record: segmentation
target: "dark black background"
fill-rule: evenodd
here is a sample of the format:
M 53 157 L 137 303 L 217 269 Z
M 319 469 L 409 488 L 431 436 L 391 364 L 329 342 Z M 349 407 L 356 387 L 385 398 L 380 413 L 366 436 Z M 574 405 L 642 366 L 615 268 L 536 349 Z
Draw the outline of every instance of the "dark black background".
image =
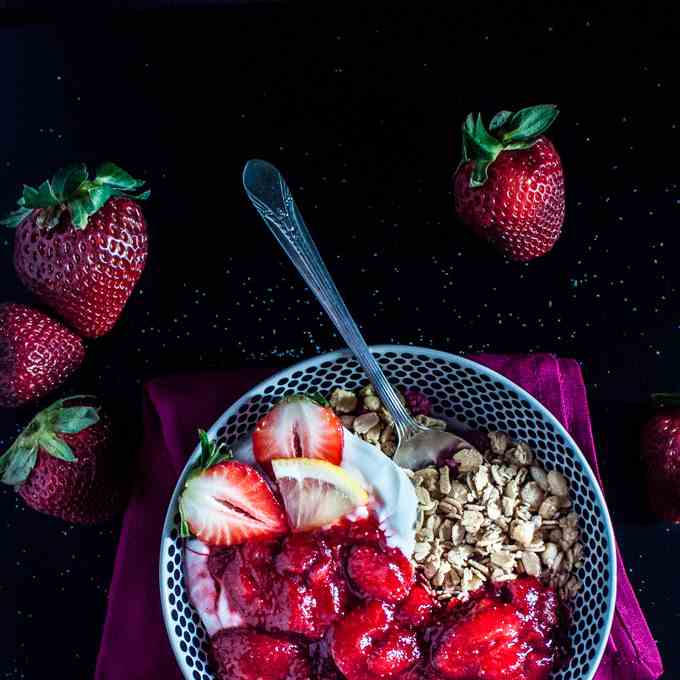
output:
M 549 351 L 578 358 L 584 367 L 608 499 L 629 571 L 672 678 L 680 678 L 680 655 L 672 646 L 680 619 L 680 529 L 656 523 L 648 516 L 636 438 L 649 392 L 680 389 L 677 355 L 680 335 L 678 236 L 677 18 L 669 3 L 605 9 L 561 9 L 549 3 L 455 3 L 372 4 L 369 11 L 354 3 L 211 5 L 107 13 L 92 6 L 39 12 L 9 11 L 0 16 L 0 210 L 10 210 L 23 182 L 37 183 L 68 162 L 113 160 L 149 183 L 153 193 L 146 207 L 151 243 L 147 269 L 118 326 L 106 337 L 89 343 L 86 364 L 61 392 L 92 391 L 109 402 L 132 453 L 139 424 L 142 381 L 165 372 L 261 365 L 276 367 L 340 346 L 339 339 L 245 199 L 239 180 L 244 161 L 252 157 L 269 158 L 285 172 L 323 254 L 370 342 L 419 344 L 459 353 Z M 8 488 L 0 494 L 0 524 L 5 538 L 0 556 L 0 594 L 7 605 L 0 647 L 6 678 L 90 677 L 94 667 L 117 536 L 117 524 L 81 530 L 24 509 Z M 459 157 L 459 128 L 465 113 L 556 102 L 562 111 L 550 134 L 563 157 L 567 187 L 567 217 L 563 236 L 551 254 L 527 265 L 508 262 L 464 232 L 452 213 L 451 176 Z M 1 300 L 31 301 L 13 275 L 11 230 L 0 232 Z M 36 409 L 1 411 L 0 436 L 5 447 Z

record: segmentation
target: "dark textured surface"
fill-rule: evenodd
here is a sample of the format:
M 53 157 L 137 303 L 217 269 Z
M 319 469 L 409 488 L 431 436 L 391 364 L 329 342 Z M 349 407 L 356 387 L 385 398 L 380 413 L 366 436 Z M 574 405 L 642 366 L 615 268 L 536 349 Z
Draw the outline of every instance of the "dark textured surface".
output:
M 169 371 L 285 364 L 341 344 L 245 199 L 239 181 L 244 160 L 263 156 L 282 167 L 334 276 L 370 342 L 416 343 L 454 352 L 543 350 L 579 358 L 584 368 L 608 498 L 630 574 L 662 649 L 670 678 L 680 678 L 680 655 L 673 646 L 680 614 L 680 587 L 672 572 L 680 554 L 680 529 L 654 523 L 647 513 L 637 455 L 637 434 L 649 392 L 678 389 L 678 217 L 680 212 L 676 62 L 677 20 L 669 4 L 606 11 L 558 11 L 546 6 L 438 10 L 432 4 L 417 11 L 385 5 L 372 13 L 338 4 L 306 10 L 259 6 L 121 13 L 89 20 L 72 12 L 40 22 L 24 12 L 5 15 L 0 44 L 2 103 L 0 209 L 10 210 L 22 182 L 36 184 L 66 162 L 112 160 L 149 182 L 154 194 L 144 210 L 151 228 L 148 266 L 121 322 L 108 336 L 89 342 L 86 363 L 61 393 L 91 391 L 107 399 L 132 450 L 140 418 L 141 382 Z M 90 677 L 94 666 L 117 535 L 116 525 L 81 530 L 28 511 L 6 490 L 0 494 L 6 548 L 0 559 L 0 596 L 8 607 L 0 650 L 0 670 L 7 678 Z M 568 219 L 553 253 L 528 265 L 510 263 L 461 230 L 452 213 L 451 176 L 459 157 L 459 126 L 468 110 L 485 112 L 555 101 L 563 111 L 550 134 L 564 161 Z M 30 301 L 11 268 L 12 232 L 0 232 L 2 300 Z M 0 411 L 3 446 L 34 412 L 29 408 Z

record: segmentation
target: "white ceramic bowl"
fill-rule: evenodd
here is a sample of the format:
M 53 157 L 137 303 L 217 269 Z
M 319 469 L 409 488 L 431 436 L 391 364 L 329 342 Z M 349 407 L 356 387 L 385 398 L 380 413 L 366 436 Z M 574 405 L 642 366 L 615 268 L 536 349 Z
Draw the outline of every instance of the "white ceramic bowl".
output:
M 569 664 L 554 675 L 554 680 L 591 680 L 602 657 L 612 624 L 616 594 L 616 564 L 613 531 L 602 493 L 589 465 L 571 437 L 551 413 L 528 393 L 499 374 L 477 363 L 445 352 L 409 346 L 383 345 L 371 348 L 390 380 L 398 386 L 421 389 L 432 401 L 433 414 L 463 428 L 503 431 L 531 445 L 537 457 L 547 468 L 561 471 L 569 481 L 573 507 L 580 517 L 585 559 L 578 575 L 583 587 L 573 602 L 570 636 L 573 653 Z M 198 455 L 196 448 L 178 480 L 168 507 L 161 540 L 160 561 L 160 585 L 162 609 L 170 643 L 186 680 L 215 680 L 207 658 L 208 638 L 198 616 L 189 601 L 183 575 L 183 542 L 178 533 L 178 497 L 188 472 Z M 348 351 L 338 351 L 306 360 L 276 374 L 256 386 L 231 405 L 210 429 L 209 436 L 223 441 L 229 446 L 253 429 L 257 421 L 285 394 L 300 392 L 328 392 L 338 385 L 352 390 L 366 383 L 363 371 Z

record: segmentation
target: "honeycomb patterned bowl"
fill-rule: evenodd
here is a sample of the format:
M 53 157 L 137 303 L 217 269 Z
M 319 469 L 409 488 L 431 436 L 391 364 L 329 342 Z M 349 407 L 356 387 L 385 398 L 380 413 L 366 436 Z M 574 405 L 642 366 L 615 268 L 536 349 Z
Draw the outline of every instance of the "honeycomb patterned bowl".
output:
M 525 391 L 499 374 L 475 362 L 444 352 L 409 346 L 382 345 L 370 348 L 393 384 L 423 391 L 432 401 L 433 414 L 462 429 L 500 430 L 529 443 L 543 464 L 564 474 L 569 482 L 574 510 L 580 515 L 584 549 L 583 565 L 577 574 L 583 587 L 574 600 L 570 636 L 573 653 L 569 665 L 554 674 L 553 680 L 592 680 L 603 654 L 612 624 L 616 591 L 616 567 L 613 532 L 605 502 L 592 470 L 572 438 L 549 411 Z M 189 601 L 183 575 L 182 540 L 179 536 L 178 497 L 188 472 L 198 455 L 198 449 L 193 452 L 177 483 L 166 514 L 160 548 L 160 587 L 162 611 L 170 643 L 184 677 L 188 680 L 215 680 L 208 658 L 208 637 L 196 612 Z M 224 441 L 228 447 L 252 430 L 256 422 L 284 395 L 297 392 L 328 392 L 337 385 L 353 390 L 366 382 L 362 369 L 348 351 L 339 351 L 309 359 L 280 372 L 253 388 L 227 409 L 209 431 L 210 437 Z

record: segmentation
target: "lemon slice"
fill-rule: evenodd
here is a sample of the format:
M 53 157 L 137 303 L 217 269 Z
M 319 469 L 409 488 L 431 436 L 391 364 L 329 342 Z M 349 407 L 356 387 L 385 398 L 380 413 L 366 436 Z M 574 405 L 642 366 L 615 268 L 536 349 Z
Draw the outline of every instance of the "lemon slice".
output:
M 292 458 L 271 460 L 275 478 L 276 478 L 291 528 L 295 531 L 303 531 L 320 527 L 333 523 L 356 508 L 368 504 L 368 495 L 359 482 L 341 467 L 320 459 Z

